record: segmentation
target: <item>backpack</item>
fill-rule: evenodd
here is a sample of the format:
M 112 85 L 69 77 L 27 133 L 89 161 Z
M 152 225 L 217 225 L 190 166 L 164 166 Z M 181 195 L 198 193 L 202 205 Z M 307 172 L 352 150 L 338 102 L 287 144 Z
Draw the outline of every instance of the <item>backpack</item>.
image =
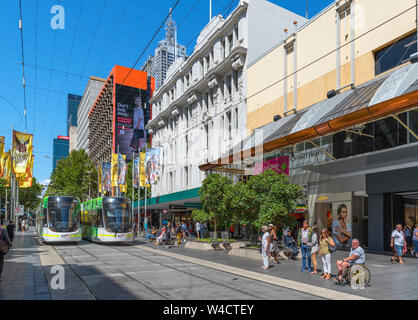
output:
M 9 246 L 5 240 L 1 240 L 0 243 L 0 253 L 3 254 L 7 254 L 9 250 Z M 1 228 L 0 239 L 2 239 L 3 235 L 4 230 L 5 232 L 4 228 Z

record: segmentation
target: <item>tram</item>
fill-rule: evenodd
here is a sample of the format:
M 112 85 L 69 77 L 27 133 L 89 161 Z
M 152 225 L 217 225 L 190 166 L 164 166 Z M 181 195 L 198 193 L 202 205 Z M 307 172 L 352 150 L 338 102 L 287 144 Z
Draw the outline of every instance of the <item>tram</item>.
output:
M 36 215 L 36 228 L 39 236 L 43 242 L 77 242 L 81 241 L 82 237 L 80 222 L 80 202 L 77 198 L 64 196 L 49 196 L 44 198 L 40 207 Z
M 84 239 L 94 242 L 129 242 L 134 240 L 134 234 L 132 224 L 131 200 L 129 198 L 113 197 L 100 197 L 82 203 L 81 217 L 82 233 Z

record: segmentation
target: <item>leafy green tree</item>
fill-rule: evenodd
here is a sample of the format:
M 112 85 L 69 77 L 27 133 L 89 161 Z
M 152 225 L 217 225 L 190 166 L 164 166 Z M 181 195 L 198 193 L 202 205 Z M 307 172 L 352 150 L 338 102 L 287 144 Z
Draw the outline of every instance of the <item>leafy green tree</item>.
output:
M 208 213 L 201 209 L 194 209 L 191 215 L 193 220 L 195 221 L 204 222 L 208 221 L 210 217 L 209 217 Z
M 282 224 L 293 225 L 295 222 L 295 218 L 288 215 L 295 209 L 297 204 L 304 196 L 303 187 L 289 183 L 289 178 L 283 174 L 278 174 L 272 170 L 267 170 L 260 174 L 251 177 L 248 182 L 248 186 L 256 195 L 254 203 L 255 208 L 258 212 L 258 217 L 254 222 L 255 226 L 259 228 L 264 224 L 273 223 L 281 225 Z
M 82 150 L 74 150 L 65 158 L 61 159 L 57 162 L 57 166 L 51 175 L 51 181 L 47 190 L 46 195 L 67 196 L 79 197 L 82 202 L 90 198 L 98 197 L 98 173 L 97 169 L 83 148 Z
M 229 185 L 225 188 L 225 192 L 223 200 L 223 204 L 225 209 L 230 217 L 231 223 L 243 224 L 245 225 L 254 223 L 254 222 L 258 217 L 258 213 L 257 206 L 255 206 L 257 194 L 253 190 L 248 187 L 248 185 L 242 182 L 237 182 L 239 183 Z
M 32 182 L 32 186 L 28 188 L 19 188 L 19 204 L 24 205 L 25 211 L 29 210 L 34 211 L 37 207 L 40 204 L 41 200 L 40 196 L 42 196 L 43 186 L 37 182 L 36 178 L 33 178 Z M 6 188 L 6 179 L 0 179 L 0 190 L 1 204 L 3 208 L 5 206 Z M 8 191 L 7 195 L 8 207 L 8 212 L 10 209 L 10 187 L 11 186 L 7 187 Z
M 203 206 L 203 210 L 207 213 L 209 218 L 214 219 L 214 231 L 217 232 L 217 224 L 224 227 L 230 223 L 231 218 L 224 206 L 223 200 L 224 194 L 226 189 L 231 183 L 230 179 L 219 174 L 211 174 L 203 181 L 202 186 L 199 191 L 200 196 L 200 200 Z

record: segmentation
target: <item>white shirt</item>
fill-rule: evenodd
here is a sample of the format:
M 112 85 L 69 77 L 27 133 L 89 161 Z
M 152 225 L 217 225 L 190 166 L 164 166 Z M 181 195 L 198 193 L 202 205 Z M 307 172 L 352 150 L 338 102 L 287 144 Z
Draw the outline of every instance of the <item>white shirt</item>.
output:
M 400 232 L 395 229 L 392 233 L 391 237 L 394 238 L 394 245 L 400 246 L 404 246 L 404 236 L 403 232 Z
M 267 245 L 267 237 L 271 236 L 270 235 L 267 231 L 266 234 L 265 232 L 262 238 L 262 245 L 265 249 Z
M 303 243 L 307 243 L 309 238 L 309 229 L 307 228 L 306 230 L 302 229 L 301 236 L 301 242 Z
M 196 231 L 199 231 L 200 229 L 200 224 L 198 221 L 196 224 Z

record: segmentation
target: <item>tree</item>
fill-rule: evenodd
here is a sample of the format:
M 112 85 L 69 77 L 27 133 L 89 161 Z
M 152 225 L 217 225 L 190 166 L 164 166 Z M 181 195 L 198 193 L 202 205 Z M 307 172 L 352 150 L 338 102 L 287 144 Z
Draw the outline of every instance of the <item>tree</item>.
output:
M 38 206 L 41 202 L 42 200 L 40 197 L 42 193 L 43 187 L 42 185 L 37 182 L 36 178 L 32 178 L 32 186 L 28 188 L 20 188 L 19 191 L 19 204 L 24 205 L 25 210 L 26 212 L 26 208 L 32 210 L 30 211 L 34 211 Z
M 225 209 L 223 202 L 224 193 L 227 187 L 232 182 L 226 177 L 224 177 L 219 174 L 212 174 L 205 178 L 199 191 L 200 197 L 201 202 L 203 207 L 203 211 L 207 213 L 209 218 L 214 218 L 214 231 L 217 232 L 217 222 L 220 226 L 224 226 L 228 224 L 230 220 L 230 217 Z
M 193 220 L 195 221 L 204 222 L 209 220 L 209 215 L 204 210 L 200 209 L 194 209 L 191 215 Z
M 239 183 L 229 185 L 225 188 L 225 192 L 223 200 L 224 208 L 229 213 L 231 222 L 234 223 L 247 225 L 248 224 L 252 224 L 258 217 L 258 213 L 257 206 L 254 205 L 256 201 L 256 194 L 253 190 L 248 187 L 248 185 L 242 182 L 237 182 Z
M 55 169 L 51 175 L 51 181 L 47 190 L 46 195 L 65 196 L 69 196 L 78 197 L 82 202 L 90 198 L 95 198 L 98 194 L 98 173 L 95 166 L 83 148 L 82 150 L 74 150 L 65 158 L 59 160 Z
M 293 225 L 295 222 L 295 218 L 288 215 L 295 209 L 297 204 L 304 196 L 304 192 L 301 186 L 289 183 L 289 178 L 283 174 L 278 174 L 272 170 L 267 170 L 260 174 L 251 177 L 248 182 L 248 186 L 256 195 L 254 203 L 255 208 L 258 212 L 258 218 L 253 222 L 258 228 L 269 223 Z

